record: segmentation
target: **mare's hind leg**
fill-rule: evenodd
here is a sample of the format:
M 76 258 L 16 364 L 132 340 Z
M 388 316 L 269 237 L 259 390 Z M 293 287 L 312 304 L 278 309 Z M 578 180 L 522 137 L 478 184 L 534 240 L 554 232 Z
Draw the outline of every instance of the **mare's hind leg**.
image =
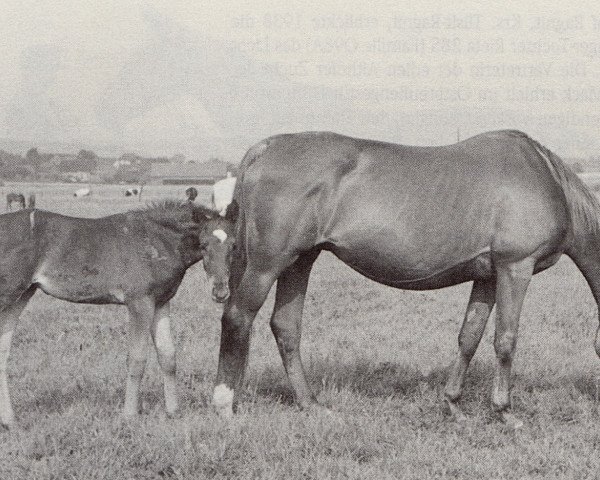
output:
M 271 328 L 276 340 L 283 363 L 290 382 L 295 394 L 296 401 L 301 408 L 307 407 L 311 404 L 317 402 L 307 382 L 300 354 L 300 346 L 302 315 L 306 291 L 312 266 L 318 254 L 310 254 L 300 258 L 280 275 L 277 282 L 275 305 L 271 320 Z
M 12 408 L 8 384 L 7 373 L 7 364 L 10 352 L 13 333 L 18 319 L 20 315 L 35 291 L 35 287 L 31 287 L 26 291 L 13 303 L 5 307 L 0 313 L 0 422 L 3 426 L 8 427 L 14 423 L 14 413 Z
M 128 371 L 126 384 L 125 401 L 123 413 L 126 416 L 134 416 L 138 414 L 140 410 L 139 392 L 142 378 L 145 368 L 147 357 L 148 331 L 154 316 L 155 308 L 154 300 L 149 297 L 143 297 L 129 302 L 127 305 L 129 312 L 129 350 L 127 359 L 128 367 Z
M 515 428 L 521 427 L 522 423 L 507 412 L 510 405 L 510 377 L 513 357 L 517 339 L 519 319 L 523 303 L 533 272 L 535 261 L 532 257 L 516 262 L 497 265 L 497 277 L 496 300 L 497 305 L 496 326 L 494 345 L 497 359 L 496 371 L 493 384 L 492 399 L 492 404 L 495 410 L 499 412 L 505 422 Z
M 170 318 L 170 303 L 168 302 L 161 307 L 157 307 L 154 316 L 151 332 L 152 337 L 157 354 L 159 364 L 163 374 L 165 405 L 167 414 L 172 415 L 176 413 L 178 409 L 178 401 L 176 381 L 176 361 L 175 348 L 171 333 Z
M 477 349 L 483 335 L 486 325 L 495 302 L 496 288 L 495 279 L 485 281 L 475 281 L 472 290 L 461 329 L 458 339 L 459 353 L 451 369 L 445 388 L 446 399 L 453 415 L 459 420 L 465 418 L 456 403 L 462 395 L 465 376 L 471 360 Z
M 233 407 L 236 402 L 244 379 L 248 356 L 250 335 L 253 321 L 258 311 L 264 302 L 277 276 L 275 271 L 261 271 L 255 268 L 247 267 L 243 273 L 240 282 L 234 289 L 230 298 L 225 304 L 221 321 L 222 326 L 218 368 L 213 398 L 213 404 L 219 414 L 227 418 L 233 415 Z

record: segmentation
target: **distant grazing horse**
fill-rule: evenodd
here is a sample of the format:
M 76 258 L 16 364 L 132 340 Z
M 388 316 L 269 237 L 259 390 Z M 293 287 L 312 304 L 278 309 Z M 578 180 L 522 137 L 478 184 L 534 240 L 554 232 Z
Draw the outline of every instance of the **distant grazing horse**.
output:
M 126 197 L 135 196 L 136 196 L 140 193 L 139 189 L 135 188 L 130 188 L 126 190 L 124 194 Z
M 32 193 L 28 197 L 28 201 L 27 208 L 34 209 L 36 205 L 36 195 Z
M 89 187 L 84 187 L 76 190 L 73 194 L 74 197 L 86 197 L 91 195 L 91 188 Z
M 170 415 L 178 409 L 175 374 L 175 350 L 170 331 L 169 302 L 176 292 L 188 267 L 203 259 L 214 301 L 223 302 L 228 296 L 229 263 L 234 241 L 233 230 L 235 211 L 223 219 L 218 213 L 203 207 L 174 201 L 166 201 L 142 209 L 95 219 L 69 217 L 41 210 L 25 210 L 0 216 L 0 329 L 0 422 L 8 427 L 14 420 L 8 389 L 6 370 L 13 331 L 20 314 L 37 288 L 54 297 L 77 303 L 126 305 L 129 312 L 129 352 L 124 414 L 130 417 L 138 412 L 140 383 L 145 366 L 148 330 L 153 339 L 164 378 L 165 408 Z
M 193 203 L 198 195 L 198 190 L 194 187 L 188 187 L 185 191 L 186 196 L 188 201 Z
M 276 299 L 270 324 L 297 401 L 303 408 L 315 402 L 302 365 L 299 346 L 303 304 L 311 268 L 320 251 L 325 249 L 368 278 L 399 289 L 428 290 L 474 281 L 473 288 L 459 337 L 459 354 L 450 371 L 445 391 L 449 407 L 457 418 L 463 416 L 456 403 L 460 397 L 467 367 L 479 344 L 493 305 L 497 305 L 495 348 L 497 359 L 491 403 L 501 418 L 515 428 L 522 424 L 510 412 L 509 384 L 521 308 L 531 276 L 554 265 L 565 252 L 583 273 L 596 299 L 600 303 L 600 203 L 558 156 L 520 131 L 497 131 L 482 134 L 452 145 L 431 147 L 406 146 L 321 132 L 280 135 L 263 140 L 250 149 L 243 159 L 234 197 L 240 208 L 236 237 L 238 246 L 232 262 L 231 297 L 224 307 L 219 365 L 213 401 L 222 414 L 230 415 L 244 377 L 252 322 L 276 280 Z M 596 335 L 595 350 L 600 356 L 600 334 Z M 409 327 L 410 323 L 398 325 L 399 332 Z
M 227 207 L 232 201 L 236 182 L 236 177 L 230 177 L 217 181 L 213 186 L 211 197 L 211 202 L 212 208 L 218 211 L 223 215 L 225 214 Z
M 25 209 L 26 207 L 25 198 L 23 194 L 19 193 L 12 193 L 12 192 L 7 194 L 6 199 L 6 207 L 8 211 L 12 210 L 12 204 L 15 203 L 19 204 L 21 209 Z

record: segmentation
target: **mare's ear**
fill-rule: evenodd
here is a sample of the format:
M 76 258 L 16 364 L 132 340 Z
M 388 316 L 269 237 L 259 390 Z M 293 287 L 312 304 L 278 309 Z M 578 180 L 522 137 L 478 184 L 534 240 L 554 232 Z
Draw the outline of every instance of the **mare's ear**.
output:
M 236 200 L 232 200 L 232 201 L 227 207 L 225 217 L 226 219 L 231 221 L 234 223 L 236 222 L 238 217 L 239 211 L 239 206 Z

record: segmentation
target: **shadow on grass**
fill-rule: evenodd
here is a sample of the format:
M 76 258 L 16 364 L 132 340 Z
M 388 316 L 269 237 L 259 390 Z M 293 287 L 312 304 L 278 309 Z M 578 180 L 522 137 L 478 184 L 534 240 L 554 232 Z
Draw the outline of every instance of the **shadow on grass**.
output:
M 448 368 L 441 366 L 433 369 L 426 375 L 410 365 L 387 362 L 376 364 L 363 361 L 355 363 L 321 362 L 312 364 L 307 376 L 315 393 L 325 389 L 347 390 L 368 397 L 377 397 L 386 398 L 392 396 L 396 396 L 408 398 L 420 395 L 424 386 L 435 391 L 442 391 L 448 375 Z M 259 375 L 250 380 L 250 389 L 258 395 L 274 398 L 285 404 L 293 404 L 293 394 L 283 370 L 268 368 Z M 487 365 L 483 365 L 474 361 L 469 371 L 465 393 L 466 397 L 469 390 L 490 388 L 493 370 Z
M 386 362 L 377 364 L 366 361 L 361 361 L 354 363 L 324 362 L 313 363 L 307 374 L 308 380 L 315 394 L 332 387 L 339 391 L 345 389 L 363 396 L 375 398 L 385 398 L 393 396 L 409 399 L 422 396 L 423 386 L 442 395 L 449 371 L 448 367 L 442 366 L 434 368 L 426 375 L 409 365 Z M 561 387 L 578 391 L 582 396 L 598 401 L 600 396 L 600 378 L 596 378 L 591 372 L 578 371 L 552 378 L 541 377 L 535 374 L 520 374 L 517 369 L 513 375 L 514 388 L 526 392 L 554 390 Z M 250 379 L 250 390 L 257 395 L 271 398 L 288 405 L 293 404 L 293 393 L 283 369 L 268 368 L 259 374 Z M 495 367 L 494 363 L 473 360 L 467 374 L 462 398 L 462 402 L 489 401 Z
M 13 400 L 13 407 L 22 412 L 30 412 L 35 411 L 46 414 L 61 414 L 70 409 L 80 406 L 85 410 L 99 410 L 120 412 L 123 406 L 125 395 L 124 385 L 116 388 L 105 388 L 104 384 L 99 383 L 85 382 L 85 386 L 74 384 L 67 386 L 36 390 L 35 396 L 30 396 L 26 399 L 20 399 L 16 391 Z M 162 388 L 158 391 L 142 390 L 140 395 L 144 411 L 163 405 Z

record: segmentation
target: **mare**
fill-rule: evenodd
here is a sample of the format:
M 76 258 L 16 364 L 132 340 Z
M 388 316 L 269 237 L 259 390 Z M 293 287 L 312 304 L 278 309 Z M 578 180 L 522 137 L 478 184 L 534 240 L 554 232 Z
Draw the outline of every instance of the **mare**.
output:
M 14 193 L 12 192 L 7 194 L 6 199 L 6 206 L 7 210 L 11 211 L 12 209 L 12 205 L 13 203 L 17 203 L 20 207 L 22 209 L 26 208 L 25 198 L 23 194 L 21 193 Z
M 214 300 L 222 303 L 229 295 L 229 264 L 234 242 L 234 211 L 224 218 L 208 208 L 177 201 L 163 201 L 140 209 L 94 219 L 70 217 L 46 211 L 26 209 L 0 216 L 0 369 L 0 423 L 8 427 L 15 421 L 10 399 L 6 370 L 14 328 L 23 309 L 38 288 L 54 297 L 76 303 L 125 305 L 129 313 L 129 349 L 124 414 L 132 417 L 139 411 L 139 389 L 146 362 L 147 338 L 149 332 L 155 346 L 163 376 L 166 412 L 173 415 L 177 409 L 175 349 L 170 330 L 169 305 L 189 267 L 202 259 Z
M 230 283 L 232 293 L 223 311 L 219 367 L 212 401 L 222 415 L 231 415 L 243 384 L 252 323 L 273 284 L 278 281 L 271 326 L 297 403 L 304 408 L 316 402 L 306 378 L 300 352 L 302 311 L 311 268 L 320 251 L 330 251 L 349 266 L 370 279 L 400 289 L 422 290 L 435 289 L 472 281 L 472 291 L 458 340 L 458 355 L 449 372 L 445 392 L 448 405 L 457 418 L 464 417 L 458 406 L 467 369 L 479 343 L 494 304 L 497 308 L 494 342 L 496 361 L 491 400 L 498 417 L 516 428 L 522 424 L 510 411 L 510 377 L 521 307 L 532 275 L 553 266 L 564 252 L 570 257 L 585 276 L 597 303 L 600 299 L 600 206 L 596 198 L 557 155 L 520 131 L 497 131 L 481 134 L 452 145 L 429 147 L 408 146 L 349 137 L 327 132 L 311 132 L 273 136 L 253 145 L 242 160 L 233 202 L 240 205 L 236 236 L 237 248 L 232 260 Z M 595 350 L 600 356 L 600 335 L 596 335 Z

